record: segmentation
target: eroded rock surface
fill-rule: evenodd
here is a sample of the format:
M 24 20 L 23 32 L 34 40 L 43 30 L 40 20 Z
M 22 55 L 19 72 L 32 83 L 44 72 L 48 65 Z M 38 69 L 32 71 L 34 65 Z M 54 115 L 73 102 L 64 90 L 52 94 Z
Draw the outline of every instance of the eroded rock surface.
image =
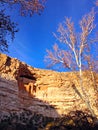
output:
M 71 111 L 76 110 L 83 110 L 87 111 L 87 107 L 79 96 L 75 91 L 72 86 L 75 85 L 80 91 L 81 93 L 81 89 L 79 86 L 79 80 L 78 73 L 74 72 L 65 72 L 67 73 L 61 72 L 57 72 L 49 70 L 45 70 L 34 68 L 16 59 L 12 58 L 9 57 L 3 54 L 0 54 L 0 114 L 4 113 L 8 113 L 13 111 L 18 112 L 24 110 L 31 110 L 32 112 L 36 112 L 45 115 L 45 116 L 56 117 L 66 114 Z M 92 80 L 91 74 L 88 72 L 83 72 L 83 85 L 85 89 L 85 91 L 93 109 L 94 109 L 95 114 L 98 115 L 98 110 L 97 106 L 98 102 L 97 101 L 98 93 L 95 92 L 95 89 Z M 95 74 L 95 76 L 96 88 L 98 85 L 98 74 Z

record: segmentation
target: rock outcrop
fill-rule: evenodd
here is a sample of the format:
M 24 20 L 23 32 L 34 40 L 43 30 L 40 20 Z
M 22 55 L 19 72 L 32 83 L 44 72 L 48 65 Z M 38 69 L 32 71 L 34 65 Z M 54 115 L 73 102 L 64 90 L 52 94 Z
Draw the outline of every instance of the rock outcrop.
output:
M 36 112 L 42 114 L 46 116 L 54 117 L 58 117 L 67 113 L 74 110 L 79 110 L 88 111 L 88 110 L 85 104 L 76 92 L 74 88 L 71 86 L 76 86 L 82 94 L 82 91 L 79 85 L 79 79 L 78 72 L 57 72 L 49 70 L 45 70 L 34 68 L 14 58 L 11 58 L 4 54 L 0 54 L 0 113 L 1 115 L 6 113 L 15 112 L 19 112 L 25 109 L 26 110 L 31 110 L 32 112 Z M 83 72 L 83 85 L 88 98 L 90 102 L 92 108 L 97 116 L 98 116 L 98 107 L 97 109 L 98 103 L 97 101 L 98 97 L 98 92 L 97 94 L 95 90 L 97 90 L 94 86 L 90 72 L 86 71 L 87 72 Z M 94 73 L 95 79 L 96 87 L 98 87 L 98 74 Z

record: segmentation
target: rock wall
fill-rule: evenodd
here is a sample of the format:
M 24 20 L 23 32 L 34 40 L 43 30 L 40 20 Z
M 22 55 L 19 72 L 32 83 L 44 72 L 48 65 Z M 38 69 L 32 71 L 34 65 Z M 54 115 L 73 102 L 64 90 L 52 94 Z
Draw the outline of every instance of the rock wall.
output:
M 49 70 L 45 70 L 34 68 L 16 59 L 8 57 L 8 56 L 4 54 L 0 54 L 0 114 L 4 113 L 8 113 L 13 111 L 18 112 L 24 110 L 31 110 L 32 112 L 36 112 L 45 115 L 45 116 L 56 117 L 66 114 L 71 111 L 75 110 L 79 110 L 88 111 L 88 110 L 85 104 L 76 92 L 76 91 L 72 86 L 74 85 L 82 93 L 81 89 L 79 85 L 79 79 L 78 72 L 57 72 Z M 94 110 L 95 113 L 98 117 L 98 109 L 97 107 L 98 103 L 97 101 L 98 93 L 95 92 L 95 90 L 90 72 L 86 71 L 87 72 L 83 72 L 83 85 L 88 98 L 90 102 L 91 106 Z M 95 76 L 96 88 L 98 85 L 98 74 L 95 74 Z

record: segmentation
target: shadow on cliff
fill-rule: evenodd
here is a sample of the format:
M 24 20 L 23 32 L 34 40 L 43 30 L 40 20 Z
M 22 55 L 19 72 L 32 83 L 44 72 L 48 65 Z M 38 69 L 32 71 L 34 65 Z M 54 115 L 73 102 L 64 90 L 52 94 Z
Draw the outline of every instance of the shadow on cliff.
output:
M 5 78 L 1 78 L 0 76 L 0 130 L 22 130 L 20 129 L 27 130 L 37 130 L 40 128 L 45 128 L 45 127 L 47 123 L 52 121 L 56 119 L 56 118 L 60 116 L 53 106 L 48 103 L 41 100 L 37 98 L 30 93 L 30 91 L 26 91 L 26 89 L 24 89 L 24 85 L 23 80 L 25 79 L 27 83 L 26 83 L 28 86 L 28 81 L 32 82 L 31 81 L 32 79 L 28 76 L 24 75 L 21 75 L 17 78 L 21 78 L 23 79 L 18 82 L 21 82 L 22 86 L 23 87 L 19 86 L 18 87 L 19 83 L 17 85 L 17 82 L 12 80 L 8 80 Z M 29 77 L 29 80 L 28 78 Z
M 1 99 L 5 98 L 9 105 L 9 106 L 14 106 L 13 102 L 19 103 L 13 108 L 15 109 L 11 109 L 11 107 L 9 107 L 9 110 L 8 109 L 8 105 L 7 107 L 4 103 L 4 106 L 2 106 L 4 109 L 0 110 L 0 119 L 0 130 L 40 130 L 98 130 L 98 124 L 95 122 L 94 121 L 95 119 L 90 115 L 81 111 L 75 111 L 71 112 L 67 115 L 65 115 L 62 117 L 61 118 L 54 106 L 50 105 L 50 104 L 43 101 L 30 95 L 30 93 L 21 91 L 20 90 L 11 92 L 11 88 L 18 89 L 14 87 L 18 87 L 17 84 L 17 82 L 15 86 L 12 85 L 16 83 L 15 82 L 7 80 L 7 79 L 0 78 L 0 99 Z M 6 97 L 4 94 L 5 88 L 7 93 L 8 91 L 9 93 Z M 7 110 L 7 114 L 3 115 L 2 112 L 6 109 Z M 11 97 L 9 102 L 8 98 L 9 99 L 8 97 L 9 95 L 9 98 L 11 93 L 14 97 L 15 98 Z M 2 105 L 3 101 L 1 101 L 1 105 Z M 8 82 L 9 84 L 11 86 L 8 86 Z M 18 112 L 17 110 L 18 107 Z M 15 96 L 16 94 L 16 98 Z

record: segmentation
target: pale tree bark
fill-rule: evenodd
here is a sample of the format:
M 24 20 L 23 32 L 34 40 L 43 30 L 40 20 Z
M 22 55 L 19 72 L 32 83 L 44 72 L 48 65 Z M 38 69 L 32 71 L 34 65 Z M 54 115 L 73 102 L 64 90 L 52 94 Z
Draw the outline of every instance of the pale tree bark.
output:
M 59 64 L 63 64 L 64 67 L 72 71 L 79 71 L 79 78 L 81 90 L 81 93 L 78 88 L 79 87 L 74 86 L 74 89 L 75 91 L 84 102 L 87 107 L 91 113 L 93 117 L 97 117 L 96 116 L 89 100 L 89 98 L 86 93 L 86 91 L 83 85 L 83 79 L 82 74 L 83 70 L 83 66 L 87 65 L 88 62 L 86 61 L 85 57 L 88 56 L 89 56 L 88 49 L 90 45 L 89 42 L 90 44 L 89 38 L 92 32 L 95 28 L 94 19 L 95 21 L 95 13 L 93 8 L 92 11 L 89 13 L 83 16 L 79 24 L 80 24 L 81 32 L 77 33 L 75 32 L 74 23 L 70 20 L 72 19 L 66 18 L 67 19 L 63 22 L 65 23 L 60 24 L 57 31 L 58 33 L 58 35 L 55 34 L 55 36 L 59 41 L 60 42 L 66 46 L 64 50 L 61 47 L 60 49 L 56 43 L 53 47 L 53 51 L 49 50 L 47 50 L 47 56 L 45 58 L 47 62 L 48 60 L 48 64 L 53 65 Z M 94 40 L 92 40 L 93 42 L 94 44 Z

